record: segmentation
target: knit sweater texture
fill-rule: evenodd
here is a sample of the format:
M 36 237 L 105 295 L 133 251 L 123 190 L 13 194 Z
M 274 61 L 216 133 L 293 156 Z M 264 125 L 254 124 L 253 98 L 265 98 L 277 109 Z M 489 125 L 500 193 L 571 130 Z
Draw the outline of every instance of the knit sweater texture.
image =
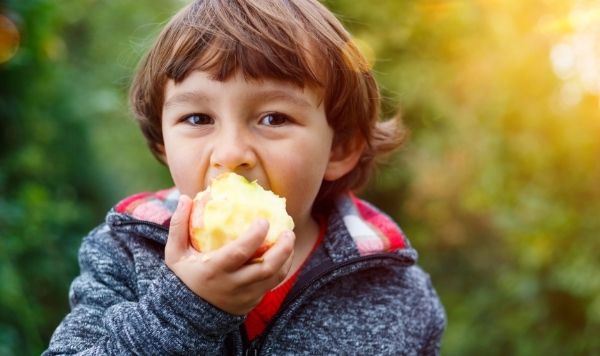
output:
M 309 258 L 279 311 L 261 336 L 250 342 L 245 337 L 244 316 L 233 315 L 217 308 L 192 292 L 164 263 L 164 251 L 170 217 L 175 208 L 179 193 L 172 189 L 155 194 L 145 193 L 124 200 L 108 212 L 106 221 L 84 238 L 79 253 L 80 275 L 72 282 L 69 292 L 70 311 L 57 328 L 44 355 L 76 354 L 97 355 L 343 355 L 359 354 L 372 355 L 438 355 L 446 320 L 444 310 L 427 274 L 416 265 L 417 254 L 401 231 L 390 218 L 369 204 L 350 195 L 342 197 L 329 217 L 324 240 Z

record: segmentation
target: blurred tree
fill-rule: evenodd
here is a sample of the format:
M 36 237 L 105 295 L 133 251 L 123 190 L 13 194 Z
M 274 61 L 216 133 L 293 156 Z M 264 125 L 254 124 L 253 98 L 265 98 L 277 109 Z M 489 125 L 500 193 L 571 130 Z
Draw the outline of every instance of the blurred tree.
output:
M 77 273 L 77 251 L 82 237 L 95 225 L 101 222 L 106 210 L 115 200 L 145 184 L 147 188 L 169 184 L 165 174 L 144 150 L 143 139 L 132 134 L 136 129 L 134 122 L 127 117 L 125 72 L 130 73 L 135 65 L 134 60 L 126 66 L 121 61 L 112 61 L 116 52 L 111 37 L 117 32 L 111 29 L 119 19 L 134 25 L 128 14 L 132 8 L 112 9 L 108 6 L 95 14 L 96 24 L 84 16 L 94 8 L 93 1 L 71 1 L 60 8 L 54 1 L 27 0 L 6 2 L 0 6 L 1 19 L 6 19 L 18 29 L 20 42 L 17 52 L 11 51 L 0 66 L 0 168 L 0 281 L 0 354 L 38 354 L 45 348 L 52 332 L 68 310 L 67 288 Z M 152 167 L 139 174 L 140 161 Z M 133 160 L 137 162 L 135 167 L 126 164 Z M 137 139 L 135 145 L 129 141 L 133 137 Z M 121 125 L 129 130 L 114 129 Z M 98 30 L 103 31 L 101 36 L 95 37 Z M 138 20 L 147 22 L 150 16 Z M 135 33 L 130 26 L 125 31 Z M 120 136 L 124 131 L 130 135 Z M 126 157 L 120 160 L 111 157 Z
M 0 270 L 0 354 L 36 354 L 43 349 L 51 333 L 67 308 L 65 288 L 77 271 L 76 252 L 80 237 L 93 223 L 92 218 L 97 215 L 99 198 L 95 188 L 97 184 L 94 177 L 96 164 L 87 142 L 87 128 L 75 113 L 71 95 L 75 86 L 63 79 L 67 74 L 60 62 L 65 50 L 58 33 L 59 29 L 55 7 L 51 1 L 15 1 L 2 6 L 0 13 L 15 24 L 20 32 L 20 48 L 8 62 L 0 64 L 0 133 L 1 137 L 0 160 Z

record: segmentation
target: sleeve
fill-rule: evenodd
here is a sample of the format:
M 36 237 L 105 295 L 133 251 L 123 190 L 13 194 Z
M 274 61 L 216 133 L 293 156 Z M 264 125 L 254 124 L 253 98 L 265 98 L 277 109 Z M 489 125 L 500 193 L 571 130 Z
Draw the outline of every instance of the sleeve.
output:
M 196 295 L 163 263 L 144 297 L 137 299 L 131 279 L 133 262 L 128 251 L 110 234 L 92 234 L 85 239 L 79 252 L 80 274 L 71 284 L 69 295 L 71 310 L 54 332 L 48 349 L 42 355 L 58 355 L 83 353 L 87 355 L 128 354 L 160 355 L 173 354 L 223 354 L 225 350 L 225 340 L 228 333 L 238 329 L 244 318 L 227 313 L 213 306 Z
M 430 295 L 430 314 L 427 337 L 424 343 L 424 347 L 422 348 L 421 355 L 440 355 L 441 341 L 446 325 L 446 314 L 439 298 L 433 287 L 429 278 L 428 279 L 428 288 Z

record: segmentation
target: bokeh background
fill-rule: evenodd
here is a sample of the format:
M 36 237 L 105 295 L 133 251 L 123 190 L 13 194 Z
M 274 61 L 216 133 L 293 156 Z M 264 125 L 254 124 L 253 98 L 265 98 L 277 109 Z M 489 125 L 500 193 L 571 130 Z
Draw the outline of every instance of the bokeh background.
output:
M 449 322 L 441 347 L 444 355 L 600 355 L 600 1 L 582 0 L 453 0 L 371 1 L 333 0 L 325 2 L 342 19 L 372 62 L 385 97 L 384 110 L 386 117 L 400 110 L 411 135 L 409 144 L 379 169 L 371 184 L 362 194 L 397 219 L 420 253 L 420 262 L 430 274 L 446 308 Z M 104 1 L 88 0 L 2 0 L 0 12 L 0 355 L 40 354 L 68 308 L 67 295 L 69 283 L 78 273 L 77 252 L 82 236 L 102 220 L 110 206 L 128 194 L 171 186 L 167 170 L 151 157 L 126 105 L 127 90 L 135 66 L 165 21 L 185 1 L 171 0 Z

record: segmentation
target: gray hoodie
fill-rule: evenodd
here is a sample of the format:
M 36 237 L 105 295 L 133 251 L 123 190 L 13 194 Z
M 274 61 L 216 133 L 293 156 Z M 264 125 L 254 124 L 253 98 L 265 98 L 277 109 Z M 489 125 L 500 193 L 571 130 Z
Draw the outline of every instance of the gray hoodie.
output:
M 108 213 L 106 221 L 84 238 L 79 252 L 80 274 L 72 283 L 69 293 L 71 310 L 55 331 L 44 355 L 67 354 L 161 355 L 176 354 L 199 355 L 243 354 L 296 355 L 364 354 L 371 355 L 439 355 L 440 341 L 445 325 L 444 310 L 432 286 L 428 275 L 415 265 L 417 254 L 400 230 L 389 218 L 367 203 L 350 195 L 342 197 L 328 219 L 327 232 L 323 241 L 308 260 L 279 311 L 263 334 L 250 343 L 245 337 L 244 318 L 220 310 L 193 293 L 164 263 L 164 247 L 168 233 L 168 224 L 179 193 L 172 189 L 154 194 L 144 193 L 123 200 Z

